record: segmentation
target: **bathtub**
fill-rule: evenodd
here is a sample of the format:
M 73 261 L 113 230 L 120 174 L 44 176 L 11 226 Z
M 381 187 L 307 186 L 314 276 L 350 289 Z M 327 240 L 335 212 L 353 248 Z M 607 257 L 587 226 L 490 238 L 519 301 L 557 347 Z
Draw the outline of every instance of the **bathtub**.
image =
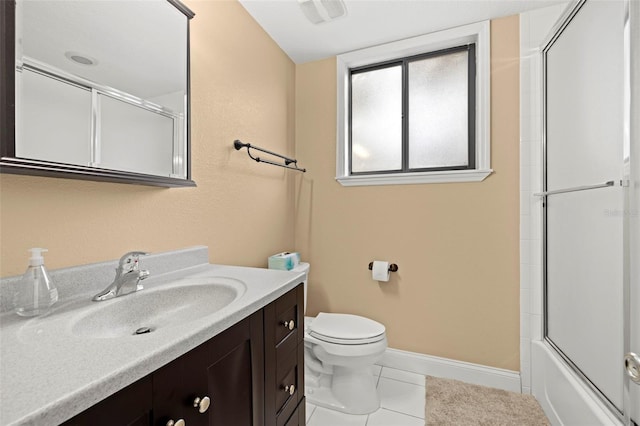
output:
M 532 341 L 531 346 L 532 374 L 532 393 L 539 402 L 552 425 L 577 426 L 620 426 L 623 424 L 615 416 L 593 393 L 590 388 L 579 379 L 565 364 L 558 354 L 544 341 Z

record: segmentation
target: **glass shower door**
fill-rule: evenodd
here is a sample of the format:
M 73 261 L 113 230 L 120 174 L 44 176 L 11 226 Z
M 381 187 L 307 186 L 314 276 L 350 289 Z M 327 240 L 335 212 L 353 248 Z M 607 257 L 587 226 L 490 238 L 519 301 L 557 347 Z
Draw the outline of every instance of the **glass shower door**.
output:
M 545 276 L 545 337 L 578 376 L 584 380 L 612 411 L 622 418 L 628 411 L 629 402 L 625 392 L 625 377 L 621 368 L 629 319 L 625 309 L 625 246 L 627 227 L 625 223 L 626 191 L 624 114 L 625 110 L 625 56 L 624 25 L 627 2 L 622 0 L 604 1 L 583 0 L 577 4 L 572 13 L 544 48 L 545 130 L 544 254 Z

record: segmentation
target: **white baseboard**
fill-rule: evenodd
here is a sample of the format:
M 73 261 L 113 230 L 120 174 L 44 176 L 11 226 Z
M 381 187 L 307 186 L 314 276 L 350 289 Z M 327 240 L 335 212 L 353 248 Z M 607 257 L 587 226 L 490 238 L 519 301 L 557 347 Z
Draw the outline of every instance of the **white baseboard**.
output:
M 388 348 L 383 355 L 382 359 L 377 363 L 382 366 L 399 369 L 416 373 L 438 377 L 458 380 L 469 383 L 521 393 L 521 382 L 519 372 L 486 366 L 417 353 Z

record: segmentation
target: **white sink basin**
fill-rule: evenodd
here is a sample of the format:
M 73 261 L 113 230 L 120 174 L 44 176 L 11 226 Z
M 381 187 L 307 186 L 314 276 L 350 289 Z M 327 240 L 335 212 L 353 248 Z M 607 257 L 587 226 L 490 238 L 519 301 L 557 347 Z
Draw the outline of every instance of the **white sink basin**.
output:
M 128 336 L 144 335 L 164 328 L 176 326 L 194 321 L 219 311 L 239 298 L 246 290 L 245 283 L 235 279 L 222 277 L 186 279 L 165 285 L 143 290 L 102 302 L 93 302 L 96 307 L 74 320 L 70 331 L 79 337 L 98 338 L 116 338 Z

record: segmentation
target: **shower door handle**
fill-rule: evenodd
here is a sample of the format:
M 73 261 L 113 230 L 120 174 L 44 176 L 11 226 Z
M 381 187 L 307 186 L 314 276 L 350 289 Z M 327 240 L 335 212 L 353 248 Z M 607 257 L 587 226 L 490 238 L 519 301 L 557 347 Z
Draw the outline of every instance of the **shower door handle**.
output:
M 596 189 L 616 186 L 616 182 L 613 180 L 599 184 L 580 186 L 573 187 L 535 193 L 533 194 L 534 196 L 543 197 L 551 195 L 558 194 L 574 192 Z M 629 186 L 625 181 L 620 181 L 619 186 Z
M 634 383 L 640 384 L 640 356 L 634 353 L 630 352 L 625 355 L 624 359 L 625 369 L 627 374 Z

